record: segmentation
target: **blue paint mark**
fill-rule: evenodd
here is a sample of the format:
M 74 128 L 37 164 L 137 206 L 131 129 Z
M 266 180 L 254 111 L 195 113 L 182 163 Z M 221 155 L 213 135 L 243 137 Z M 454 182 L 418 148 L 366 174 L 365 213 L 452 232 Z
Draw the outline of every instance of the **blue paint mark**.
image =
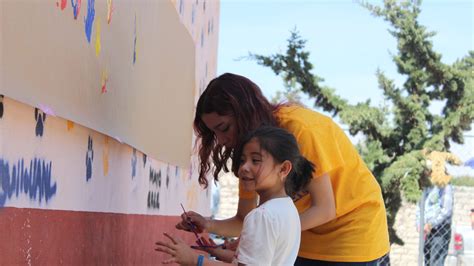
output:
M 91 42 L 91 36 L 94 18 L 95 16 L 95 10 L 94 8 L 95 0 L 88 0 L 87 16 L 84 18 L 85 30 L 86 36 L 89 43 Z
M 74 3 L 74 0 L 71 0 L 71 5 L 73 9 L 74 20 L 75 18 L 76 20 L 79 12 L 80 4 L 80 2 L 82 0 L 76 0 Z M 79 1 L 79 6 L 78 4 Z
M 30 199 L 35 201 L 37 200 L 41 203 L 43 199 L 47 202 L 56 194 L 57 188 L 57 183 L 51 184 L 51 176 L 52 162 L 47 163 L 43 160 L 35 158 L 30 163 L 29 168 L 25 168 L 24 159 L 19 160 L 16 165 L 13 165 L 11 173 L 10 170 L 9 164 L 6 160 L 0 159 L 0 179 L 1 183 L 0 200 L 0 207 L 3 207 L 8 199 L 11 199 L 14 194 L 17 198 L 22 194 L 28 195 Z
M 43 136 L 45 119 L 46 119 L 46 114 L 37 108 L 35 108 L 35 118 L 36 122 L 35 135 L 41 137 Z
M 196 6 L 194 5 L 192 5 L 191 20 L 192 25 L 194 25 L 195 19 L 195 14 Z
M 184 11 L 184 0 L 180 0 L 179 5 L 179 11 L 180 15 L 182 15 Z
M 94 155 L 93 146 L 93 141 L 91 137 L 89 135 L 88 140 L 88 149 L 86 155 L 86 181 L 90 181 L 88 180 L 91 179 L 92 175 L 92 164 Z
M 134 147 L 131 161 L 132 171 L 132 180 L 136 175 L 136 171 L 137 159 L 136 150 Z

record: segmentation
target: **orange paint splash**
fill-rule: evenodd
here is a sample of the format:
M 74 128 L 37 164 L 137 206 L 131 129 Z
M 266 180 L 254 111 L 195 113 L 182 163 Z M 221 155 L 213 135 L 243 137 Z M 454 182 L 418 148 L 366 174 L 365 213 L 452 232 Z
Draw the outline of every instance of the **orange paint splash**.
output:
M 103 162 L 103 170 L 104 176 L 107 176 L 109 171 L 109 137 L 107 136 L 104 137 L 104 142 L 102 158 Z
M 70 131 L 74 128 L 74 122 L 73 122 L 69 120 L 67 120 L 67 130 Z

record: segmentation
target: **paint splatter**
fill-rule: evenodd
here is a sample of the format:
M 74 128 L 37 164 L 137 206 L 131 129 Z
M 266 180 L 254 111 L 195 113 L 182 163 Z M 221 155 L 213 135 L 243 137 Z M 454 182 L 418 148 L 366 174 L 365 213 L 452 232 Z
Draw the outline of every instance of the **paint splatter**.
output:
M 107 87 L 108 78 L 108 74 L 106 70 L 103 70 L 102 74 L 101 83 L 101 93 L 103 94 L 108 92 Z M 119 142 L 121 142 L 120 140 Z
M 91 137 L 89 135 L 88 140 L 88 149 L 86 153 L 86 181 L 90 181 L 88 180 L 91 179 L 92 175 L 92 166 L 94 154 L 93 147 L 93 141 Z
M 77 20 L 77 18 L 80 12 L 81 4 L 81 0 L 76 0 L 74 3 L 74 0 L 71 0 L 71 5 L 73 9 L 73 11 L 74 19 Z
M 84 18 L 85 30 L 86 37 L 89 43 L 90 43 L 92 30 L 95 14 L 95 7 L 94 9 L 95 0 L 88 0 L 88 4 L 87 13 L 86 17 Z
M 104 176 L 106 176 L 108 175 L 109 167 L 109 137 L 107 136 L 105 136 L 104 141 L 103 152 L 102 156 L 103 164 L 103 172 Z
M 149 179 L 150 183 L 156 186 L 161 187 L 161 170 L 156 171 L 150 167 Z
M 69 120 L 67 120 L 67 130 L 70 131 L 74 128 L 74 122 L 73 122 Z
M 149 191 L 147 199 L 147 207 L 151 209 L 159 209 L 160 207 L 159 196 L 159 192 Z
M 192 5 L 191 18 L 191 24 L 194 25 L 195 19 L 196 6 L 194 4 Z
M 107 23 L 110 24 L 113 11 L 114 11 L 113 0 L 107 0 Z
M 147 161 L 147 155 L 145 154 L 143 154 L 143 165 L 144 169 Z
M 150 186 L 151 187 L 156 189 L 155 191 L 151 190 L 149 191 L 147 201 L 147 207 L 153 209 L 159 209 L 160 207 L 159 196 L 159 192 L 157 191 L 156 190 L 159 190 L 161 186 L 161 170 L 156 171 L 156 170 L 151 167 L 150 168 L 149 178 Z
M 0 95 L 0 120 L 3 116 L 4 110 L 4 106 L 3 102 L 4 96 L 2 95 Z
M 35 118 L 36 122 L 35 133 L 36 136 L 42 137 L 44 132 L 44 125 L 46 118 L 46 114 L 41 110 L 37 108 L 35 108 Z
M 132 180 L 136 175 L 136 171 L 137 159 L 136 150 L 134 147 L 131 160 L 132 172 Z
M 56 6 L 58 7 L 60 6 L 61 10 L 64 10 L 65 9 L 67 4 L 67 0 L 61 0 L 61 2 L 59 5 L 59 2 L 56 2 Z
M 168 164 L 167 168 L 166 177 L 166 187 L 168 190 L 170 178 L 170 167 Z
M 136 28 L 137 30 L 136 21 L 136 14 L 135 14 L 134 31 L 134 40 L 133 57 L 133 64 L 135 64 L 136 60 L 137 49 L 136 48 L 137 39 Z
M 20 194 L 25 194 L 29 196 L 30 200 L 37 200 L 41 203 L 43 199 L 47 202 L 56 194 L 57 188 L 56 182 L 52 183 L 51 182 L 52 162 L 46 162 L 40 159 L 35 158 L 30 162 L 29 169 L 24 163 L 24 159 L 19 160 L 16 165 L 13 165 L 11 172 L 8 161 L 0 159 L 0 207 L 3 207 L 8 199 L 11 199 L 14 194 L 18 198 Z
M 96 38 L 95 45 L 96 57 L 100 56 L 101 48 L 100 26 L 100 17 L 98 17 L 96 23 Z

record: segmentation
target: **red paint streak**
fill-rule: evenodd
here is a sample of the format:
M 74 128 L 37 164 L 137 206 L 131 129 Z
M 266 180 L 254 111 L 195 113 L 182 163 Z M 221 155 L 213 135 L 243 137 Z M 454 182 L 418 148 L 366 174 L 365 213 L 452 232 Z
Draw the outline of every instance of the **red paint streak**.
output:
M 61 10 L 64 10 L 65 9 L 67 4 L 67 0 L 61 0 Z
M 107 86 L 107 82 L 106 80 L 102 86 L 101 91 L 102 95 L 103 94 L 107 93 L 107 89 L 106 84 Z
M 156 240 L 168 240 L 162 235 L 165 231 L 182 238 L 191 245 L 194 241 L 192 234 L 177 230 L 173 227 L 180 220 L 180 216 L 137 215 L 133 215 L 93 212 L 28 209 L 6 207 L 0 209 L 0 233 L 2 240 L 0 244 L 0 265 L 23 265 L 29 262 L 33 265 L 150 265 L 160 265 L 163 260 L 170 257 L 154 250 Z

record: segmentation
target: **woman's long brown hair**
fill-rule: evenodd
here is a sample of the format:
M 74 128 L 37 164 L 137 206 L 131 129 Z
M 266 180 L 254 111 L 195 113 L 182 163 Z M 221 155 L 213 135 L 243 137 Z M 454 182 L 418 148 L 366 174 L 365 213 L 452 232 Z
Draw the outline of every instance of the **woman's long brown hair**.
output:
M 274 116 L 274 112 L 280 105 L 273 105 L 266 99 L 257 85 L 248 78 L 238 75 L 229 73 L 225 73 L 211 81 L 198 100 L 194 122 L 194 129 L 198 138 L 201 142 L 199 146 L 199 159 L 200 163 L 199 176 L 199 183 L 206 188 L 208 185 L 207 174 L 211 169 L 211 158 L 214 166 L 213 175 L 214 179 L 218 182 L 218 174 L 223 168 L 225 172 L 230 172 L 226 164 L 228 159 L 232 157 L 233 149 L 227 149 L 218 143 L 215 134 L 206 126 L 202 120 L 202 115 L 215 112 L 219 115 L 229 115 L 234 117 L 237 128 L 236 129 L 235 143 L 238 143 L 243 136 L 248 132 L 262 125 L 272 126 L 276 126 L 277 122 Z

